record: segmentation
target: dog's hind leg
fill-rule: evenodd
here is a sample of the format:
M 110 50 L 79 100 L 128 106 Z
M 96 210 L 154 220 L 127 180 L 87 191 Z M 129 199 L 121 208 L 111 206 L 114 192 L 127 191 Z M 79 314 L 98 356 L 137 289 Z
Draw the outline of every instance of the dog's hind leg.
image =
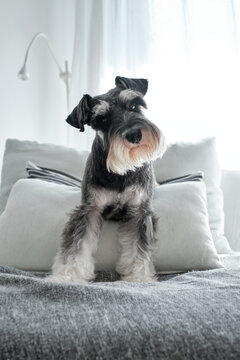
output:
M 81 205 L 74 210 L 69 219 L 69 220 L 64 229 L 62 242 L 60 250 L 56 256 L 52 268 L 52 274 L 47 279 L 54 281 L 68 281 L 82 283 L 93 280 L 94 278 L 94 263 L 93 254 L 97 248 L 98 240 L 102 224 L 102 217 L 99 210 L 96 206 L 85 205 Z
M 138 282 L 150 282 L 156 280 L 155 277 L 154 267 L 152 261 L 152 245 L 154 241 L 153 230 L 153 221 L 151 215 L 145 215 L 140 217 L 140 213 L 135 215 L 129 221 L 120 223 L 119 230 L 119 237 L 121 252 L 119 260 L 116 269 L 121 275 L 121 279 L 125 281 Z

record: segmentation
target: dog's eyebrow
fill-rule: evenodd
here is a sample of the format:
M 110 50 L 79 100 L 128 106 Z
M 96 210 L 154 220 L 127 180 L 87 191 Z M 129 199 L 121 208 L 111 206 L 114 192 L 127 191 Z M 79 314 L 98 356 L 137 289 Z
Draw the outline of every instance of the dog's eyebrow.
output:
M 110 108 L 110 107 L 109 103 L 103 100 L 99 100 L 99 103 L 94 106 L 92 110 L 94 112 L 95 116 L 101 116 L 105 115 L 109 112 Z
M 119 95 L 119 99 L 123 104 L 127 104 L 132 102 L 136 102 L 136 104 L 142 106 L 146 108 L 147 107 L 145 102 L 141 94 L 138 92 L 131 89 L 128 89 L 121 91 Z

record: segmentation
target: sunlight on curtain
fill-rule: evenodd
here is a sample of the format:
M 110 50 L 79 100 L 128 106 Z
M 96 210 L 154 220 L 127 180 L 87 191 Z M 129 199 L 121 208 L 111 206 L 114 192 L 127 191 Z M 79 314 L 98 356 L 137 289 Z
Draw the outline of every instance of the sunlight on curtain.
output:
M 154 0 L 154 17 L 153 21 L 155 29 L 152 41 L 152 53 L 151 62 L 142 69 L 147 73 L 150 83 L 150 89 L 147 97 L 149 108 L 149 116 L 162 128 L 169 142 L 185 140 L 194 141 L 199 138 L 212 135 L 217 137 L 218 150 L 221 166 L 225 168 L 240 169 L 240 143 L 239 139 L 240 123 L 240 61 L 239 56 L 240 22 L 240 2 L 228 0 Z

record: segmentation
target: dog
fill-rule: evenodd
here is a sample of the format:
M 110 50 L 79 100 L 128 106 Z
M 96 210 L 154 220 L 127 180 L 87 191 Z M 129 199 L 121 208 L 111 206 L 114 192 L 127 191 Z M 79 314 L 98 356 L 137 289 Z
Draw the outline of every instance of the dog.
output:
M 94 260 L 93 255 L 96 250 L 103 220 L 119 221 L 119 232 L 120 256 L 115 269 L 120 275 L 122 281 L 137 282 L 150 282 L 156 279 L 152 256 L 152 247 L 155 241 L 154 235 L 157 219 L 152 209 L 152 201 L 155 181 L 152 164 L 153 160 L 163 155 L 165 148 L 164 136 L 160 129 L 145 117 L 142 108 L 147 108 L 144 97 L 148 89 L 148 79 L 133 79 L 117 76 L 115 80 L 115 87 L 104 94 L 97 96 L 84 95 L 67 119 L 67 123 L 83 132 L 86 124 L 97 132 L 88 158 L 82 183 L 82 202 L 72 212 L 63 232 L 60 249 L 55 258 L 49 279 L 55 281 L 67 281 L 79 283 L 85 283 L 94 280 Z

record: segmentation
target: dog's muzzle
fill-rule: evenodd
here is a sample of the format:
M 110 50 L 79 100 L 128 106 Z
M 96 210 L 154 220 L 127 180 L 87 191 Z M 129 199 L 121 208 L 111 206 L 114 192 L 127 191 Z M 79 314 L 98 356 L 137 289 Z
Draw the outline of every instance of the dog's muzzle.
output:
M 135 130 L 131 130 L 127 132 L 125 136 L 128 142 L 132 143 L 133 144 L 137 144 L 141 141 L 142 137 L 142 133 L 140 129 L 133 129 Z

